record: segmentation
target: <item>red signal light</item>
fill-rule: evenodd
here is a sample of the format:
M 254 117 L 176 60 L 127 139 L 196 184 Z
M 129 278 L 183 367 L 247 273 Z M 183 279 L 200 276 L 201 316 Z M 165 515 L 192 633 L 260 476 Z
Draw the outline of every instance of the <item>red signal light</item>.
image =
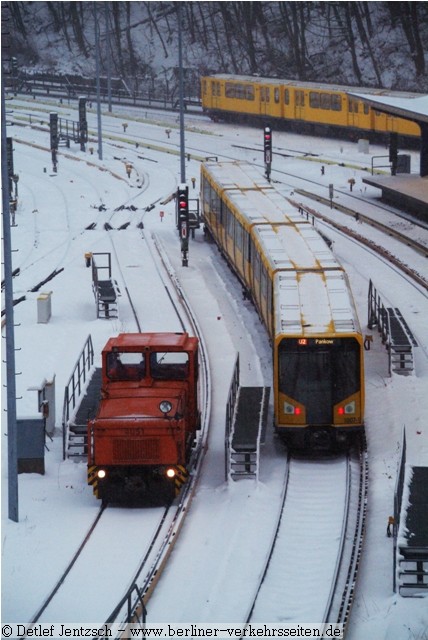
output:
M 295 407 L 294 411 L 295 415 L 300 415 L 301 413 L 301 408 L 299 407 Z
M 338 410 L 338 414 L 340 415 L 344 415 L 345 412 L 343 407 L 339 407 Z

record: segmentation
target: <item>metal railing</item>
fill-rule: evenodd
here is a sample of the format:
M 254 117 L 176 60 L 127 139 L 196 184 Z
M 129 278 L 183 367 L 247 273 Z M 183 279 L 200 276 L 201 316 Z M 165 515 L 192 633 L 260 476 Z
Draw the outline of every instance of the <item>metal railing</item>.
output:
M 63 460 L 66 456 L 66 432 L 71 413 L 75 408 L 78 400 L 84 389 L 87 378 L 94 361 L 94 353 L 91 335 L 89 335 L 74 367 L 73 371 L 65 388 L 63 408 L 62 424 L 63 436 Z
M 230 457 L 231 435 L 234 414 L 239 387 L 240 377 L 240 369 L 239 354 L 238 354 L 235 362 L 226 408 L 225 433 L 225 479 L 228 480 L 230 469 Z
M 393 533 L 393 589 L 395 593 L 397 590 L 397 554 L 398 534 L 404 486 L 405 476 L 406 454 L 406 435 L 405 428 L 403 428 L 403 432 L 401 448 L 401 455 L 395 489 L 394 496 L 394 510 Z

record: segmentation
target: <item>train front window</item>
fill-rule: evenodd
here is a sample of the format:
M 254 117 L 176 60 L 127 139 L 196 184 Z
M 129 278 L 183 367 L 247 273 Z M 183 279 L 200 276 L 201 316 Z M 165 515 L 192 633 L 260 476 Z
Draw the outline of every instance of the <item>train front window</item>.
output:
M 183 380 L 187 378 L 189 374 L 189 354 L 184 352 L 153 352 L 150 356 L 150 369 L 152 378 L 158 380 Z
M 146 375 L 146 364 L 144 355 L 140 353 L 133 353 L 115 351 L 107 354 L 106 365 L 106 369 L 107 377 L 113 381 L 129 381 L 142 380 Z
M 300 403 L 306 407 L 306 415 L 308 423 L 319 424 L 331 423 L 333 406 L 359 390 L 360 380 L 359 376 L 360 360 L 358 341 L 351 339 L 334 339 L 330 342 L 324 343 L 315 339 L 310 339 L 300 342 L 295 339 L 284 339 L 279 346 L 278 359 L 279 391 Z

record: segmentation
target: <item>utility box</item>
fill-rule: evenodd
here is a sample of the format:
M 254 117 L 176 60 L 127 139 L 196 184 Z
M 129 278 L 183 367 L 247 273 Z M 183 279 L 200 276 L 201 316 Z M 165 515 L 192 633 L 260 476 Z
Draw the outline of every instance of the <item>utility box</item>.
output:
M 37 323 L 48 323 L 51 317 L 51 299 L 52 291 L 47 293 L 42 293 L 38 296 L 37 301 Z
M 44 419 L 41 417 L 17 418 L 17 443 L 18 465 L 18 473 L 38 473 L 44 476 L 45 470 L 44 456 L 45 448 L 45 436 Z
M 369 152 L 369 140 L 367 139 L 359 139 L 358 142 L 358 152 L 361 153 L 368 154 Z
M 397 158 L 397 164 L 396 173 L 405 174 L 410 174 L 411 170 L 411 156 L 408 154 L 399 154 Z

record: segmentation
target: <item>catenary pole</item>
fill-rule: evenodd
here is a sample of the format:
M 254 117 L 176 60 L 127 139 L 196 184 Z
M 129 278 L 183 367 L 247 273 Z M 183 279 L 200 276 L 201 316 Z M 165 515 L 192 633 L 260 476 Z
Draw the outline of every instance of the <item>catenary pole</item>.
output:
M 110 42 L 109 19 L 109 11 L 108 2 L 104 2 L 105 18 L 106 40 L 106 54 L 107 76 L 107 81 L 108 103 L 108 110 L 110 114 L 112 111 L 112 99 L 111 76 L 111 57 Z
M 2 68 L 1 97 L 1 166 L 3 226 L 3 249 L 4 279 L 5 283 L 4 292 L 6 319 L 6 368 L 7 402 L 8 469 L 8 510 L 9 519 L 19 522 L 18 497 L 18 466 L 17 443 L 16 398 L 15 361 L 14 326 L 13 297 L 12 270 L 12 255 L 9 199 L 10 200 L 7 156 L 5 96 L 3 80 L 5 76 Z
M 179 65 L 179 102 L 180 124 L 180 157 L 181 179 L 181 183 L 186 183 L 185 168 L 185 151 L 184 128 L 184 89 L 183 72 L 182 49 L 182 19 L 180 3 L 177 3 L 178 34 L 178 43 Z
M 97 7 L 97 3 L 96 0 L 93 4 L 94 10 L 95 38 L 96 71 L 96 82 L 97 104 L 97 114 L 98 136 L 98 156 L 101 161 L 103 159 L 102 146 L 102 137 L 101 114 L 100 89 L 100 64 L 99 41 L 99 29 Z

